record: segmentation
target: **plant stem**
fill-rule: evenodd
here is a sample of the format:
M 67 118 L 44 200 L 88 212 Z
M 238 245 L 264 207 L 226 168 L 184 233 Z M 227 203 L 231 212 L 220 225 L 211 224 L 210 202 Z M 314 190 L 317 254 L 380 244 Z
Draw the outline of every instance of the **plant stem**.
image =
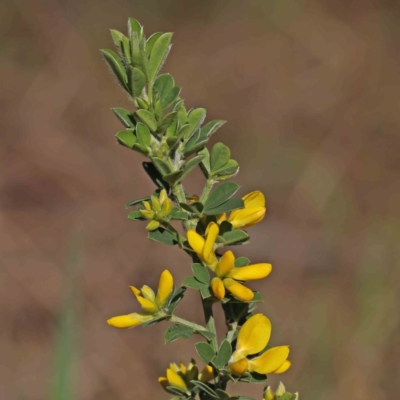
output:
M 207 199 L 210 192 L 214 184 L 214 181 L 211 179 L 209 179 L 207 180 L 200 198 L 199 201 L 204 204 L 204 203 Z
M 210 343 L 216 353 L 218 350 L 218 344 L 216 328 L 215 321 L 213 316 L 213 312 L 212 308 L 213 302 L 206 299 L 202 299 L 202 302 L 203 308 L 206 324 L 207 330 L 213 333 L 214 335 L 213 339 L 211 339 Z
M 176 316 L 177 315 L 173 315 L 168 319 L 172 322 L 174 322 L 178 324 L 192 328 L 194 331 L 198 331 L 198 332 L 202 331 L 206 331 L 208 330 L 204 327 L 195 323 L 191 322 Z

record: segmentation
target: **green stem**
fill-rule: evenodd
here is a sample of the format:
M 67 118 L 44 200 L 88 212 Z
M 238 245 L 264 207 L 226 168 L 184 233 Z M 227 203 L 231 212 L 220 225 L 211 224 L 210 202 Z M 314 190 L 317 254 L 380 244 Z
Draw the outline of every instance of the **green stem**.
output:
M 214 335 L 213 339 L 211 339 L 210 343 L 216 353 L 217 353 L 218 349 L 218 344 L 216 328 L 213 312 L 212 308 L 213 302 L 206 299 L 202 299 L 202 302 L 203 308 L 206 324 L 207 330 L 213 333 Z
M 195 331 L 199 332 L 202 331 L 206 331 L 208 330 L 204 327 L 195 323 L 191 322 L 176 316 L 177 315 L 173 315 L 168 319 L 172 322 L 174 322 L 181 325 L 189 327 Z
M 214 181 L 211 179 L 209 179 L 207 180 L 200 198 L 199 201 L 204 204 L 204 203 L 207 199 L 210 192 L 214 184 Z

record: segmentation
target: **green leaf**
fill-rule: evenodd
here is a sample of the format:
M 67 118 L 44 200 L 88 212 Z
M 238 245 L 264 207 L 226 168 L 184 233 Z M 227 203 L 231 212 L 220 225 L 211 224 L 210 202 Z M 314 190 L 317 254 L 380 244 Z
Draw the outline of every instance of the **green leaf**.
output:
M 157 122 L 152 113 L 147 110 L 143 110 L 143 109 L 135 112 L 135 114 L 139 119 L 141 121 L 146 124 L 151 131 L 155 132 L 157 129 Z
M 232 354 L 232 349 L 231 345 L 228 340 L 225 339 L 221 344 L 220 349 L 219 347 L 218 353 L 216 357 L 213 362 L 216 367 L 220 369 L 224 367 L 228 362 Z
M 230 159 L 227 164 L 226 163 L 223 167 L 216 171 L 213 171 L 213 175 L 214 175 L 220 178 L 223 177 L 229 177 L 234 174 L 236 174 L 239 168 L 239 167 L 238 163 L 234 160 Z
M 144 74 L 140 69 L 129 66 L 129 73 L 128 77 L 130 92 L 133 96 L 137 97 L 141 95 L 146 83 L 146 78 Z
M 152 48 L 153 50 L 154 45 L 159 38 L 162 34 L 161 32 L 157 32 L 153 34 L 147 39 L 147 41 L 145 47 L 146 52 L 147 54 L 151 54 Z
M 204 156 L 202 161 L 201 162 L 200 167 L 202 171 L 206 178 L 208 178 L 210 174 L 210 155 L 208 150 L 205 146 L 200 152 L 199 150 L 198 155 L 202 155 Z
M 118 140 L 118 142 L 122 144 L 127 147 L 132 148 L 136 142 L 136 138 L 132 131 L 125 130 L 117 133 L 116 136 Z
M 203 211 L 203 214 L 208 215 L 217 215 L 222 213 L 231 211 L 237 209 L 243 208 L 244 207 L 244 203 L 242 199 L 234 198 L 235 199 L 230 199 L 224 203 L 217 207 L 212 209 L 208 209 Z
M 145 147 L 149 147 L 151 143 L 151 134 L 149 130 L 146 125 L 140 122 L 138 122 L 136 129 L 137 138 L 137 142 L 141 145 Z
M 194 264 L 192 264 L 191 268 L 193 272 L 195 278 L 199 281 L 203 283 L 208 285 L 210 281 L 210 276 L 208 271 L 206 267 L 205 268 L 202 264 L 196 263 Z
M 164 336 L 164 340 L 165 344 L 172 342 L 180 338 L 187 339 L 191 337 L 194 333 L 193 329 L 190 328 L 185 326 L 179 325 L 173 325 L 168 328 L 165 332 Z
M 248 371 L 246 374 L 242 375 L 240 379 L 239 380 L 243 382 L 254 383 L 263 383 L 267 382 L 267 376 L 264 374 L 259 374 L 255 372 L 249 373 Z
M 166 389 L 170 393 L 178 395 L 179 397 L 178 399 L 184 398 L 187 399 L 187 394 L 186 392 L 181 390 L 174 386 L 167 386 Z
M 134 150 L 144 155 L 144 156 L 148 156 L 149 154 L 149 149 L 136 142 L 133 147 Z
M 209 331 L 201 330 L 199 330 L 195 332 L 201 335 L 207 339 L 208 340 L 212 340 L 215 336 L 215 334 Z
M 206 299 L 212 296 L 214 294 L 212 294 L 208 285 L 204 285 L 206 286 L 201 287 L 200 292 L 202 298 L 205 299 Z
M 187 162 L 186 162 L 184 166 L 182 178 L 189 174 L 203 159 L 204 157 L 204 155 L 199 155 L 195 157 L 194 157 Z
M 136 32 L 139 38 L 141 36 L 142 28 L 141 24 L 135 19 L 133 18 L 129 18 L 128 22 L 128 26 L 129 36 L 133 33 L 131 32 Z
M 173 220 L 187 220 L 189 219 L 189 215 L 186 212 L 182 211 L 175 207 L 174 206 L 170 215 L 170 218 Z
M 216 132 L 216 130 L 217 130 L 227 122 L 223 120 L 215 120 L 209 122 L 201 128 L 200 136 L 205 139 L 211 137 L 212 134 Z
M 179 170 L 173 172 L 163 176 L 163 179 L 171 185 L 172 187 L 176 185 L 180 180 L 183 174 L 183 171 Z
M 119 120 L 128 128 L 132 128 L 135 126 L 132 118 L 132 114 L 127 110 L 123 108 L 113 108 L 112 110 Z
M 241 230 L 233 230 L 223 234 L 221 237 L 222 237 L 225 245 L 233 245 L 242 244 L 248 241 L 249 240 L 249 236 L 245 231 Z
M 214 398 L 219 399 L 219 398 L 218 394 L 205 383 L 196 380 L 192 380 L 191 383 L 195 385 L 197 387 L 202 391 L 206 393 L 210 396 Z
M 177 114 L 175 111 L 166 115 L 162 118 L 161 122 L 158 127 L 157 131 L 160 133 L 164 132 L 172 123 L 175 119 Z
M 161 100 L 171 91 L 174 86 L 174 80 L 170 74 L 160 74 L 156 79 L 154 83 L 153 88 L 154 93 L 160 94 L 159 95 Z
M 190 128 L 185 134 L 185 139 L 188 141 L 193 134 L 200 126 L 204 120 L 206 116 L 206 110 L 203 108 L 199 108 L 191 111 L 188 116 L 188 122 L 190 126 Z
M 177 86 L 175 86 L 161 99 L 161 103 L 164 110 L 165 109 L 172 105 L 175 102 L 179 95 L 181 90 L 181 88 Z
M 123 64 L 121 60 L 116 53 L 111 50 L 107 49 L 106 49 L 101 50 L 101 51 L 107 63 L 111 69 L 113 73 L 123 88 L 129 91 L 128 88 L 127 84 L 128 82 L 126 72 Z
M 216 143 L 213 147 L 211 153 L 210 163 L 211 167 L 211 172 L 213 173 L 226 165 L 230 159 L 230 150 L 227 146 L 222 143 Z
M 184 151 L 183 153 L 185 158 L 202 149 L 207 144 L 207 140 L 203 141 L 197 142 L 191 146 L 185 146 Z
M 217 389 L 216 392 L 218 394 L 219 398 L 219 400 L 229 400 L 230 398 L 228 394 L 224 391 L 220 389 Z
M 181 287 L 177 289 L 176 289 L 172 295 L 170 297 L 168 301 L 169 302 L 167 311 L 169 315 L 172 315 L 175 309 L 184 296 L 184 291 L 185 293 L 186 289 L 187 288 Z
M 138 210 L 136 211 L 130 212 L 128 216 L 128 219 L 133 220 L 141 221 L 145 220 L 145 219 Z
M 217 207 L 224 203 L 229 199 L 236 193 L 239 188 L 239 185 L 233 182 L 224 182 L 215 188 L 209 195 L 207 199 L 204 204 L 205 210 L 206 211 Z
M 246 257 L 240 257 L 235 260 L 235 264 L 234 266 L 238 268 L 241 267 L 246 266 L 250 264 L 250 260 Z
M 175 234 L 165 229 L 161 228 L 157 229 L 148 233 L 148 238 L 155 241 L 168 245 L 172 246 L 177 244 L 178 242 L 177 238 Z
M 204 285 L 205 287 L 205 283 L 199 281 L 194 277 L 188 277 L 183 281 L 182 286 L 191 288 L 196 290 L 200 290 Z
M 195 344 L 195 348 L 197 353 L 201 359 L 205 364 L 209 364 L 211 362 L 215 355 L 215 353 L 212 347 L 208 343 L 202 342 L 200 342 Z
M 155 43 L 152 49 L 149 62 L 149 82 L 153 82 L 157 74 L 161 68 L 168 54 L 170 48 L 170 44 L 172 36 L 172 33 L 166 33 L 161 35 Z
M 145 196 L 140 198 L 132 200 L 131 200 L 125 204 L 125 207 L 128 208 L 140 203 L 144 202 L 142 201 L 146 201 L 150 200 L 150 196 Z
M 166 162 L 161 159 L 157 157 L 153 157 L 152 160 L 157 169 L 162 175 L 162 176 L 167 175 L 171 173 L 171 170 L 169 166 Z
M 170 189 L 170 188 L 169 184 L 163 180 L 162 176 L 153 163 L 154 162 L 143 162 L 142 165 L 144 169 L 148 175 L 154 183 L 158 187 L 162 189 L 166 189 L 168 193 Z

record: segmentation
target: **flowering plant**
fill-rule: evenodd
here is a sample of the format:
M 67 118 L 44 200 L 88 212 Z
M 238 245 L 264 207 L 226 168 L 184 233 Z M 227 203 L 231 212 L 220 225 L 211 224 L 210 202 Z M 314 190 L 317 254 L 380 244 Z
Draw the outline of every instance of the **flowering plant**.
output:
M 142 26 L 134 19 L 128 19 L 128 37 L 115 29 L 110 32 L 119 53 L 102 49 L 103 56 L 120 84 L 130 97 L 136 109 L 132 112 L 122 108 L 113 108 L 114 113 L 125 127 L 116 136 L 119 144 L 150 158 L 142 166 L 157 187 L 153 194 L 127 202 L 127 207 L 137 207 L 127 217 L 134 221 L 148 221 L 146 228 L 150 239 L 171 246 L 178 246 L 192 258 L 191 275 L 180 285 L 174 285 L 173 275 L 167 269 L 161 273 L 157 293 L 145 284 L 140 290 L 133 286 L 129 287 L 143 311 L 109 318 L 108 324 L 116 328 L 132 328 L 138 325 L 148 326 L 164 321 L 172 323 L 167 329 L 164 336 L 165 343 L 199 334 L 204 339 L 194 345 L 197 355 L 205 365 L 200 372 L 193 358 L 188 365 L 171 363 L 164 377 L 158 378 L 162 388 L 174 396 L 172 400 L 187 399 L 252 400 L 244 396 L 230 396 L 227 391 L 228 382 L 266 383 L 268 373 L 281 374 L 290 367 L 289 346 L 270 347 L 271 321 L 261 313 L 254 313 L 258 303 L 263 301 L 262 296 L 247 286 L 248 281 L 265 279 L 273 269 L 270 263 L 251 264 L 247 257 L 236 257 L 231 250 L 221 251 L 222 247 L 246 244 L 249 240 L 248 232 L 244 230 L 262 221 L 266 211 L 264 195 L 257 190 L 240 198 L 234 197 L 240 186 L 230 180 L 239 172 L 238 163 L 232 159 L 230 149 L 222 143 L 216 143 L 210 151 L 206 146 L 210 138 L 226 121 L 216 120 L 203 124 L 207 110 L 200 108 L 187 110 L 180 94 L 180 89 L 169 74 L 159 74 L 170 49 L 172 34 L 158 32 L 146 38 Z M 205 318 L 205 327 L 176 316 L 176 311 L 187 289 L 199 291 Z M 200 168 L 205 178 L 205 185 L 200 197 L 186 194 L 182 183 L 196 166 Z M 221 306 L 224 312 L 227 331 L 223 338 L 218 340 L 213 312 L 213 305 Z M 297 400 L 299 395 L 286 392 L 281 383 L 275 393 L 268 387 L 264 394 L 264 400 Z

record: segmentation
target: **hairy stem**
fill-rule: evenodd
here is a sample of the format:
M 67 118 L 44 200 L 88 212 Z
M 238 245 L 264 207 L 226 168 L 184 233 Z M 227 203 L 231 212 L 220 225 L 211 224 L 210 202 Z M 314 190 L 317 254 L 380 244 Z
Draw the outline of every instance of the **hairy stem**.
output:
M 207 199 L 210 192 L 214 184 L 214 181 L 211 179 L 209 179 L 207 180 L 200 198 L 199 201 L 202 203 L 204 203 L 206 199 Z

